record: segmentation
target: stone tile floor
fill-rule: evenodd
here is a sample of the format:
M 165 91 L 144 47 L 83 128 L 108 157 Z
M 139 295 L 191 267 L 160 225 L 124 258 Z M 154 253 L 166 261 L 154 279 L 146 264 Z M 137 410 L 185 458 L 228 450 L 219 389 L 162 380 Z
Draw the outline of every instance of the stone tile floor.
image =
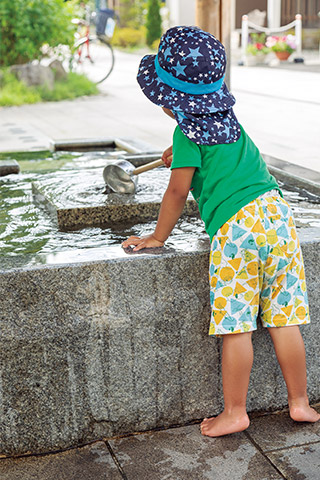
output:
M 251 425 L 247 431 L 229 436 L 212 439 L 201 435 L 197 424 L 138 434 L 96 442 L 89 445 L 52 454 L 0 459 L 0 480 L 151 480 L 271 480 L 275 479 L 300 480 L 320 480 L 320 422 L 315 424 L 299 424 L 292 421 L 286 411 L 271 414 L 255 414 L 251 416 Z M 316 407 L 320 413 L 320 403 Z
M 51 139 L 36 128 L 29 124 L 21 124 L 19 120 L 6 122 L 6 121 L 0 122 L 0 152 L 29 152 L 33 151 L 38 152 L 43 151 L 47 151 L 51 149 Z M 20 117 L 17 114 L 17 119 Z

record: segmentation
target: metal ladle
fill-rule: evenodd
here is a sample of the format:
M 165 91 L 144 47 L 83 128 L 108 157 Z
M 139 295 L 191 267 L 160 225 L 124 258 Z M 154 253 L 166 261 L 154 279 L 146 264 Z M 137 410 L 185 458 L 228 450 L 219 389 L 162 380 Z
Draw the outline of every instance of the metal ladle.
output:
M 121 159 L 106 166 L 103 171 L 103 177 L 106 184 L 113 192 L 118 193 L 122 193 L 131 194 L 135 193 L 136 188 L 136 184 L 138 180 L 137 175 L 160 166 L 164 165 L 164 162 L 160 159 L 141 166 L 136 168 L 135 166 L 125 159 Z

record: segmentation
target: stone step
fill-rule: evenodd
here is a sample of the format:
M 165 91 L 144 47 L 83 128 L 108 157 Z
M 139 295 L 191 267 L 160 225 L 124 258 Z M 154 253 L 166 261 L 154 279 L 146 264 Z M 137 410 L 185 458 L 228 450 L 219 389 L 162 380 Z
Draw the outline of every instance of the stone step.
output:
M 0 176 L 4 176 L 12 174 L 18 174 L 20 171 L 20 167 L 17 161 L 15 160 L 0 160 Z

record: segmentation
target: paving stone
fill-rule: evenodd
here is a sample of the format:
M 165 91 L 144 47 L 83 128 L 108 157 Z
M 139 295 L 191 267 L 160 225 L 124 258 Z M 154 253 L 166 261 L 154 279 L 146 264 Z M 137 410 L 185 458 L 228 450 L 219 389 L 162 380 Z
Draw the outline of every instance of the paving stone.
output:
M 258 417 L 253 419 L 247 432 L 252 438 L 260 446 L 263 451 L 268 451 L 303 445 L 307 443 L 320 441 L 320 421 L 314 424 L 294 422 L 289 416 L 289 413 L 281 412 L 281 413 Z M 320 404 L 316 408 L 320 413 Z
M 35 142 L 35 138 L 33 137 L 22 137 L 21 135 L 20 140 L 23 142 Z
M 307 445 L 299 447 L 294 447 L 287 450 L 270 453 L 267 455 L 270 459 L 282 473 L 287 480 L 319 480 L 320 476 L 320 441 L 319 443 Z
M 121 480 L 122 476 L 113 460 L 111 455 L 105 443 L 101 442 L 96 443 L 83 447 L 55 454 L 40 456 L 35 456 L 5 459 L 0 459 L 0 476 L 1 480 Z
M 199 425 L 184 427 L 134 436 L 115 440 L 109 442 L 128 480 L 217 480 L 270 480 L 283 478 L 278 473 L 255 447 L 251 444 L 243 433 L 214 439 L 200 435 Z
M 29 122 L 22 124 L 18 121 L 14 123 L 2 122 L 0 120 L 0 128 L 1 136 L 0 151 L 5 153 L 12 152 L 38 151 L 47 151 L 51 150 L 52 140 L 41 131 L 41 125 L 39 128 L 35 127 Z M 17 111 L 15 121 L 19 117 Z
M 10 131 L 11 133 L 16 134 L 25 133 L 25 130 L 20 128 L 11 128 Z

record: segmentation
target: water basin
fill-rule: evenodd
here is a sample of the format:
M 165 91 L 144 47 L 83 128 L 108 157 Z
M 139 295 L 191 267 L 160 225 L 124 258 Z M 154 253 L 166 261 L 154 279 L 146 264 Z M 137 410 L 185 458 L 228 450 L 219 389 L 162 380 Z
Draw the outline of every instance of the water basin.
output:
M 60 151 L 45 157 L 26 155 L 19 158 L 22 173 L 0 178 L 0 247 L 1 251 L 0 280 L 1 313 L 0 318 L 0 370 L 1 404 L 0 455 L 11 455 L 51 452 L 105 438 L 186 423 L 221 412 L 222 398 L 219 364 L 221 357 L 220 342 L 207 336 L 210 313 L 208 274 L 209 241 L 198 215 L 182 217 L 164 248 L 131 253 L 123 250 L 119 244 L 127 235 L 149 233 L 154 227 L 156 218 L 119 222 L 65 231 L 59 229 L 57 214 L 48 209 L 48 201 L 35 203 L 31 184 L 41 184 L 43 194 L 55 196 L 60 209 L 84 208 L 96 203 L 100 209 L 107 204 L 138 208 L 144 195 L 159 205 L 170 172 L 163 168 L 141 179 L 136 198 L 111 197 L 103 193 L 102 171 L 106 161 L 126 152 L 112 147 L 109 151 L 69 152 Z M 295 213 L 305 262 L 312 323 L 302 330 L 306 344 L 310 401 L 319 402 L 319 291 L 320 287 L 319 270 L 320 220 L 319 189 L 279 175 L 282 188 Z M 285 387 L 265 328 L 254 332 L 255 358 L 248 396 L 248 411 L 282 408 L 288 402 Z
M 120 203 L 133 204 L 148 198 L 149 202 L 160 204 L 170 173 L 165 167 L 141 174 L 136 195 L 106 195 L 102 175 L 102 171 L 107 161 L 126 154 L 124 150 L 110 148 L 109 150 L 89 152 L 56 152 L 43 158 L 32 154 L 20 155 L 19 162 L 21 169 L 20 174 L 0 178 L 0 250 L 2 256 L 19 256 L 42 253 L 46 254 L 59 251 L 106 247 L 119 244 L 130 235 L 146 234 L 154 229 L 157 211 L 153 212 L 153 218 L 140 220 L 136 218 L 121 223 L 121 214 L 118 220 L 108 225 L 95 225 L 62 232 L 56 219 L 50 214 L 45 204 L 35 203 L 31 184 L 40 184 L 54 195 L 57 203 L 69 208 L 86 207 L 102 204 L 116 205 Z M 284 195 L 294 211 L 297 226 L 301 234 L 307 234 L 308 229 L 312 229 L 313 235 L 320 237 L 320 197 L 304 188 L 289 186 L 279 179 Z M 196 216 L 180 219 L 167 244 L 170 247 L 184 248 L 186 242 L 191 244 L 199 239 L 207 239 L 202 221 Z

